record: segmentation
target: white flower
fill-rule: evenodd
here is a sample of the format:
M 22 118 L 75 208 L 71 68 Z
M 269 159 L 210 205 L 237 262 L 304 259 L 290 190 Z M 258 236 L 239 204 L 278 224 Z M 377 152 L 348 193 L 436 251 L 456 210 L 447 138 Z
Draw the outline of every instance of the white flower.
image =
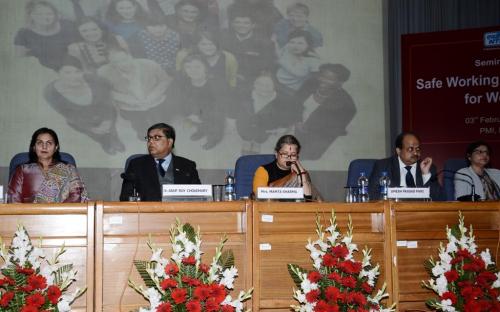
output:
M 67 312 L 71 311 L 71 306 L 70 308 L 69 302 L 63 299 L 59 301 L 57 305 L 59 312 Z
M 150 304 L 152 310 L 154 310 L 160 305 L 161 299 L 161 295 L 155 288 L 151 287 L 146 290 L 146 294 L 149 300 Z
M 449 312 L 454 312 L 456 311 L 452 304 L 452 301 L 449 299 L 445 299 L 447 300 L 443 300 L 440 302 L 440 306 L 442 309 L 442 311 Z
M 301 283 L 301 289 L 306 293 L 310 292 L 312 290 L 318 289 L 318 284 L 311 282 L 308 278 L 304 278 Z
M 482 259 L 485 263 L 486 267 L 488 267 L 490 265 L 494 265 L 494 263 L 491 259 L 491 255 L 489 251 L 489 249 L 485 249 L 487 250 L 481 252 L 480 255 Z
M 432 272 L 433 276 L 434 276 L 438 277 L 444 274 L 445 272 L 444 268 L 441 266 L 439 262 L 432 268 Z
M 325 252 L 328 248 L 329 247 L 327 243 L 326 243 L 321 240 L 316 240 L 314 243 L 318 245 L 320 247 L 321 251 Z
M 500 288 L 500 272 L 497 272 L 496 275 L 497 279 L 496 280 L 492 285 L 492 288 Z
M 306 303 L 306 298 L 304 293 L 299 290 L 296 290 L 295 293 L 294 298 L 295 298 L 301 303 Z
M 233 266 L 229 269 L 224 270 L 222 280 L 218 283 L 225 286 L 229 289 L 233 289 L 234 287 L 234 280 L 237 275 L 238 270 Z
M 436 289 L 440 297 L 445 291 L 446 293 L 447 289 L 448 284 L 445 276 L 443 274 L 436 279 Z
M 162 251 L 163 253 L 163 249 L 162 248 L 159 248 L 155 249 L 151 257 L 150 261 L 159 262 L 160 262 Z

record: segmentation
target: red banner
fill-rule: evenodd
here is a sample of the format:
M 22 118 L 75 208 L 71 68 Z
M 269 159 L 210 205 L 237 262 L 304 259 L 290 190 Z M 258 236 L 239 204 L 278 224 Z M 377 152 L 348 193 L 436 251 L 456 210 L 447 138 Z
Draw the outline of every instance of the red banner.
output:
M 490 144 L 494 152 L 491 159 L 492 164 L 500 165 L 500 27 L 406 35 L 402 37 L 403 99 L 403 129 L 417 133 L 421 138 L 424 155 L 432 156 L 436 164 L 441 167 L 447 158 L 459 158 L 465 155 L 465 148 L 471 141 L 484 140 Z

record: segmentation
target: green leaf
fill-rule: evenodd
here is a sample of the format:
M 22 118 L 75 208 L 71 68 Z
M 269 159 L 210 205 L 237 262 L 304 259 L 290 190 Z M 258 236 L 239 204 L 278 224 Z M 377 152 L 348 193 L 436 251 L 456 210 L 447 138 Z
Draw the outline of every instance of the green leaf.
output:
M 219 257 L 218 263 L 222 268 L 222 270 L 228 269 L 235 265 L 234 264 L 235 259 L 232 250 L 224 250 L 221 254 L 220 259 Z
M 196 239 L 196 232 L 192 226 L 188 223 L 185 223 L 182 228 L 185 233 L 186 233 L 186 238 L 187 236 L 188 240 L 194 243 Z
M 73 269 L 73 265 L 71 264 L 67 264 L 58 268 L 55 272 L 55 279 L 54 277 L 55 284 L 59 285 L 62 284 L 63 280 L 62 276 L 64 272 L 65 274 Z
M 299 273 L 307 273 L 307 270 L 304 269 L 297 265 L 293 264 L 289 264 L 287 265 L 288 271 L 295 285 L 296 285 L 299 289 L 302 281 L 302 280 L 298 274 Z
M 151 278 L 147 271 L 147 269 L 154 269 L 156 265 L 148 261 L 138 260 L 134 260 L 133 262 L 139 274 L 148 288 L 151 287 L 155 287 L 155 283 L 154 282 Z
M 457 224 L 455 225 L 451 228 L 451 234 L 456 238 L 457 238 L 459 241 L 461 237 L 461 233 L 458 225 Z

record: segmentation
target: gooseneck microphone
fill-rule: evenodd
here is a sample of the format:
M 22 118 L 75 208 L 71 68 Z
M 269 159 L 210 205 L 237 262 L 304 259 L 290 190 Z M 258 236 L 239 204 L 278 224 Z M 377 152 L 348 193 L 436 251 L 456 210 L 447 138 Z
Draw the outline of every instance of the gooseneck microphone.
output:
M 140 197 L 140 193 L 139 195 L 136 189 L 136 177 L 134 173 L 130 172 L 131 173 L 127 173 L 123 172 L 125 173 L 121 173 L 120 177 L 126 182 L 127 182 L 131 183 L 133 188 L 133 192 L 131 197 L 134 198 L 134 201 L 138 201 L 136 199 Z
M 479 200 L 480 198 L 475 192 L 475 186 L 473 177 L 471 175 L 457 171 L 442 169 L 436 176 L 443 172 L 453 174 L 452 178 L 444 176 L 445 179 L 453 179 L 453 181 L 461 181 L 466 183 L 471 186 L 471 194 L 469 195 L 460 196 L 457 200 L 462 201 L 471 201 L 473 202 Z M 456 174 L 459 175 L 467 177 L 470 181 L 461 178 L 455 177 Z

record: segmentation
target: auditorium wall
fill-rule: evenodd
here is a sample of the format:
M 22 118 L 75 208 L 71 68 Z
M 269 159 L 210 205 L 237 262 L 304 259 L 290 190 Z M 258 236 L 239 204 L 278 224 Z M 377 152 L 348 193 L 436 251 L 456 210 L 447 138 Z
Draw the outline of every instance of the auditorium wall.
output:
M 158 53 L 159 46 L 152 48 L 140 33 L 132 33 L 130 27 L 120 27 L 106 11 L 109 1 L 91 0 L 78 0 L 85 15 L 92 15 L 99 23 L 76 24 L 74 1 L 48 0 L 49 6 L 37 7 L 26 17 L 25 7 L 28 1 L 0 0 L 0 184 L 7 185 L 8 166 L 12 155 L 27 150 L 32 131 L 44 126 L 54 129 L 59 135 L 61 150 L 73 155 L 91 195 L 94 199 L 117 200 L 120 188 L 123 165 L 128 155 L 146 152 L 146 144 L 143 138 L 147 127 L 156 122 L 168 122 L 177 129 L 176 152 L 197 162 L 202 182 L 212 184 L 223 183 L 225 169 L 234 167 L 235 160 L 242 154 L 271 153 L 277 139 L 284 133 L 297 134 L 303 146 L 302 160 L 305 167 L 312 173 L 315 183 L 328 200 L 341 200 L 349 161 L 356 158 L 379 158 L 385 156 L 388 119 L 386 115 L 384 60 L 384 0 L 301 0 L 309 9 L 309 15 L 287 13 L 287 7 L 296 1 L 275 0 L 272 7 L 252 7 L 262 12 L 250 16 L 254 21 L 254 33 L 259 34 L 256 47 L 259 57 L 243 58 L 244 48 L 235 46 L 231 38 L 235 30 L 227 13 L 243 2 L 256 0 L 215 0 L 198 2 L 211 4 L 207 10 L 201 6 L 199 29 L 210 31 L 216 39 L 207 34 L 201 39 L 180 33 Z M 320 91 L 313 82 L 312 89 L 306 90 L 303 82 L 312 77 L 318 66 L 326 63 L 336 64 L 337 76 L 344 80 L 330 93 L 331 101 L 319 106 L 307 101 L 309 95 Z M 36 23 L 50 22 L 58 18 L 60 22 L 50 39 L 38 41 L 28 29 Z M 133 64 L 140 74 L 128 76 L 135 81 L 125 90 L 111 62 Z M 174 29 L 177 25 L 168 5 L 179 0 L 158 0 L 161 10 L 150 9 L 160 16 L 147 15 L 146 21 L 162 19 Z M 280 14 L 301 23 L 308 19 L 307 35 L 296 33 L 294 38 L 287 39 L 287 22 L 279 19 Z M 89 51 L 81 42 L 106 33 L 104 29 L 112 30 L 95 51 L 99 57 L 86 58 Z M 210 49 L 233 51 L 224 55 L 225 63 L 210 67 Z M 207 81 L 203 88 L 197 88 L 193 74 L 186 64 L 195 64 Z M 71 82 L 87 86 L 71 94 Z M 184 56 L 193 51 L 202 56 L 202 61 Z M 58 17 L 52 16 L 50 6 L 58 10 Z M 244 18 L 240 18 L 240 31 L 244 31 Z M 116 47 L 126 50 L 128 54 L 116 52 Z M 259 75 L 265 69 L 272 77 Z M 81 71 L 75 63 L 75 59 L 83 65 Z M 149 85 L 140 80 L 146 74 Z M 146 11 L 139 5 L 134 12 Z M 297 66 L 295 53 L 300 54 Z

